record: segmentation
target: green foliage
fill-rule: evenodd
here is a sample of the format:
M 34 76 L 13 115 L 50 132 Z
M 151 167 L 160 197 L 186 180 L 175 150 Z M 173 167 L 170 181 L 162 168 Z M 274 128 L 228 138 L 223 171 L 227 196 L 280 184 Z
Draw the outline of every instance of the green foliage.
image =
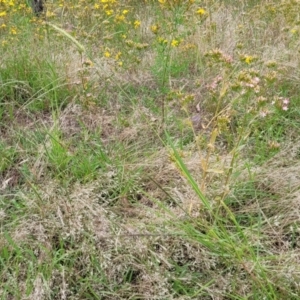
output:
M 32 58 L 27 54 L 22 52 L 22 54 L 7 60 L 4 67 L 2 67 L 0 71 L 1 96 L 1 107 L 7 102 L 14 104 L 18 107 L 22 106 L 34 111 L 48 111 L 59 107 L 66 104 L 70 94 L 65 84 L 58 74 L 54 66 L 51 62 L 37 58 Z
M 0 142 L 0 154 L 1 158 L 0 167 L 0 174 L 2 174 L 8 169 L 12 166 L 14 165 L 17 155 L 17 149 L 16 149 L 13 147 L 8 145 L 7 146 L 5 142 Z
M 299 2 L 290 0 L 264 3 L 257 1 L 132 0 L 128 1 L 46 1 L 47 10 L 37 18 L 21 0 L 9 1 L 0 1 L 0 134 L 0 225 L 3 233 L 0 239 L 0 299 L 153 299 L 298 299 L 299 262 L 299 218 L 297 214 L 299 183 L 298 173 L 300 113 L 298 50 L 299 30 Z

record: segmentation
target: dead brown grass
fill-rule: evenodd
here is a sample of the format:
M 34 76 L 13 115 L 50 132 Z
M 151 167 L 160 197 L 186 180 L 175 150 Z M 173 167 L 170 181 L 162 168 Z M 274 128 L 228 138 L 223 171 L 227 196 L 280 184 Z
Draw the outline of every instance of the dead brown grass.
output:
M 179 280 L 187 286 L 199 285 L 199 289 L 211 281 L 202 299 L 227 299 L 225 295 L 231 293 L 246 295 L 250 293 L 252 271 L 260 262 L 272 275 L 269 280 L 279 286 L 281 281 L 299 291 L 299 223 L 300 185 L 299 168 L 300 142 L 296 140 L 286 142 L 277 155 L 249 172 L 244 171 L 244 156 L 237 160 L 235 168 L 243 174 L 229 182 L 229 187 L 224 187 L 224 176 L 228 170 L 232 155 L 220 147 L 209 158 L 210 169 L 203 185 L 203 169 L 200 161 L 207 156 L 207 149 L 196 146 L 194 141 L 210 135 L 209 129 L 197 128 L 196 135 L 180 154 L 194 180 L 205 188 L 205 192 L 211 202 L 217 203 L 225 188 L 230 189 L 228 195 L 231 201 L 228 205 L 237 216 L 252 216 L 257 222 L 245 229 L 245 235 L 263 258 L 262 261 L 229 262 L 211 253 L 207 247 L 188 237 L 178 224 L 193 220 L 198 226 L 206 216 L 199 198 L 192 189 L 172 158 L 172 151 L 163 145 L 161 117 L 143 103 L 143 92 L 123 93 L 122 86 L 129 86 L 137 90 L 141 86 L 151 90 L 157 89 L 158 85 L 149 67 L 157 59 L 150 49 L 145 55 L 137 69 L 121 71 L 104 59 L 95 60 L 91 66 L 85 66 L 86 59 L 68 49 L 64 54 L 55 56 L 70 89 L 78 89 L 78 93 L 58 115 L 25 114 L 24 108 L 16 112 L 14 121 L 3 120 L 7 125 L 1 132 L 8 143 L 12 143 L 20 131 L 29 133 L 35 130 L 51 132 L 55 130 L 62 133 L 62 138 L 70 147 L 70 151 L 76 148 L 76 141 L 87 141 L 90 135 L 99 135 L 99 139 L 108 150 L 113 162 L 105 171 L 99 170 L 96 179 L 86 183 L 77 181 L 64 185 L 49 172 L 43 144 L 38 145 L 36 153 L 28 155 L 34 180 L 25 180 L 20 170 L 25 161 L 21 161 L 1 175 L 0 195 L 4 198 L 16 197 L 22 200 L 24 213 L 20 218 L 11 220 L 5 210 L 0 210 L 0 222 L 5 222 L 11 237 L 21 249 L 26 247 L 32 250 L 38 264 L 49 267 L 48 279 L 42 276 L 42 272 L 34 279 L 32 291 L 23 299 L 51 299 L 51 291 L 57 289 L 60 299 L 79 299 L 81 291 L 72 290 L 76 282 L 100 269 L 101 279 L 92 277 L 90 284 L 96 294 L 107 299 L 188 299 L 183 296 L 175 295 L 174 284 Z M 189 42 L 194 43 L 199 54 L 217 48 L 229 55 L 237 55 L 237 44 L 244 41 L 243 52 L 259 55 L 262 61 L 273 60 L 279 61 L 289 78 L 298 79 L 299 59 L 295 50 L 299 44 L 289 45 L 277 29 L 285 24 L 283 19 L 270 27 L 271 22 L 254 23 L 262 29 L 258 32 L 252 24 L 242 21 L 250 16 L 222 6 L 211 15 L 189 38 Z M 206 67 L 200 74 L 191 66 L 190 78 L 168 79 L 168 85 L 175 89 L 185 88 L 196 91 L 195 100 L 189 108 L 188 114 L 194 115 L 196 104 L 201 104 L 200 116 L 205 122 L 211 112 L 205 112 L 207 86 L 220 70 Z M 192 133 L 192 128 L 186 128 L 180 132 L 178 124 L 184 118 L 179 104 L 174 101 L 167 104 L 167 125 L 174 137 Z M 264 196 L 251 195 L 248 199 L 240 199 L 233 188 L 237 184 L 246 184 L 254 178 L 255 190 Z M 7 272 L 5 281 L 13 280 L 25 295 L 26 277 L 26 264 L 22 261 L 20 276 L 10 276 Z M 147 28 L 152 22 L 150 14 L 146 11 L 141 17 L 146 19 L 141 31 L 147 31 L 146 38 L 152 35 Z M 104 91 L 110 95 L 106 107 L 98 105 L 97 98 Z M 8 247 L 11 252 L 14 248 L 5 237 L 0 236 L 0 248 Z M 133 183 L 129 189 L 120 190 L 127 183 L 126 179 L 132 179 Z M 162 99 L 153 97 L 156 106 L 161 105 Z M 99 264 L 96 268 L 92 263 L 96 256 Z M 90 89 L 84 90 L 85 83 L 90 83 Z M 200 80 L 200 86 L 195 88 L 195 80 Z

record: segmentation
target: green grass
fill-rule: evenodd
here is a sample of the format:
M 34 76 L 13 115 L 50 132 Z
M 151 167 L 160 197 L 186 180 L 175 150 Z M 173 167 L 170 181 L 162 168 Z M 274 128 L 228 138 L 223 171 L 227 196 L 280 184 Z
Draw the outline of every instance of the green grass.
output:
M 0 198 L 0 299 L 250 299 L 299 299 L 299 218 L 298 214 L 299 182 L 299 73 L 298 49 L 299 29 L 298 18 L 299 4 L 290 1 L 262 4 L 258 1 L 181 1 L 169 0 L 162 4 L 157 1 L 71 1 L 67 3 L 58 0 L 46 3 L 47 10 L 38 18 L 33 16 L 31 8 L 20 1 L 1 1 L 0 9 Z

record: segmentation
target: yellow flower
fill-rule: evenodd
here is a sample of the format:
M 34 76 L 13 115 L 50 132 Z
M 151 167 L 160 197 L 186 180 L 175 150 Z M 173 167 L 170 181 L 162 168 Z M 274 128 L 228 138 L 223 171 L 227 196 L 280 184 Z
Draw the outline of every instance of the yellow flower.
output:
M 252 62 L 254 58 L 251 56 L 246 56 L 245 55 L 244 60 L 247 64 L 250 64 Z
M 207 14 L 206 10 L 204 8 L 200 8 L 195 12 L 198 14 L 202 16 Z
M 15 27 L 12 27 L 10 30 L 10 34 L 15 35 L 17 34 L 17 31 Z
M 51 11 L 48 10 L 46 13 L 46 17 L 50 18 L 51 17 L 55 16 L 55 13 Z
M 28 7 L 24 4 L 20 4 L 18 7 L 19 10 L 22 10 L 27 8 Z
M 166 44 L 168 41 L 162 37 L 158 37 L 158 42 L 162 44 Z
M 176 47 L 179 45 L 179 41 L 175 39 L 173 39 L 171 43 L 171 46 Z
M 6 12 L 5 11 L 1 11 L 3 12 L 0 12 L 0 17 L 6 16 Z
M 99 9 L 100 7 L 100 5 L 99 4 L 95 4 L 94 7 L 95 9 Z
M 105 13 L 109 16 L 113 14 L 113 10 L 111 9 L 109 10 L 105 10 Z
M 122 14 L 125 15 L 129 12 L 129 11 L 125 9 L 125 10 L 122 11 Z
M 136 29 L 140 27 L 141 23 L 139 20 L 135 20 L 137 21 L 134 21 L 134 28 Z
M 104 55 L 107 59 L 108 58 L 112 55 L 111 54 L 107 49 L 104 53 Z
M 119 15 L 117 16 L 116 17 L 116 21 L 119 21 L 120 22 L 125 20 L 125 15 Z
M 119 60 L 122 54 L 120 51 L 116 54 L 115 59 L 118 60 Z
M 155 24 L 156 25 L 152 25 L 150 28 L 151 30 L 154 34 L 158 34 L 157 33 L 159 29 L 159 26 Z

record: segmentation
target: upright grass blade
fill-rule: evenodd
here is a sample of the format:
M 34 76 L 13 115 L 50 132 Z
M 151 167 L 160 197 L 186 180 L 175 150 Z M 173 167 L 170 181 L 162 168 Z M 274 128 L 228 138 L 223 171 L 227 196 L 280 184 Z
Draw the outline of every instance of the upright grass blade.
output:
M 9 233 L 5 231 L 4 234 L 4 236 L 8 243 L 13 247 L 17 254 L 17 255 L 21 256 L 21 250 L 16 244 L 11 237 Z
M 51 26 L 53 28 L 57 31 L 62 34 L 72 42 L 77 48 L 80 54 L 84 53 L 85 51 L 85 47 L 81 44 L 72 36 L 64 30 L 53 24 L 49 22 L 47 22 L 47 25 Z
M 203 204 L 210 213 L 212 209 L 211 204 L 209 201 L 200 189 L 198 185 L 187 168 L 180 156 L 173 143 L 170 138 L 169 134 L 165 131 L 168 143 L 172 149 L 176 163 L 182 173 L 188 181 L 190 185 L 196 193 Z

